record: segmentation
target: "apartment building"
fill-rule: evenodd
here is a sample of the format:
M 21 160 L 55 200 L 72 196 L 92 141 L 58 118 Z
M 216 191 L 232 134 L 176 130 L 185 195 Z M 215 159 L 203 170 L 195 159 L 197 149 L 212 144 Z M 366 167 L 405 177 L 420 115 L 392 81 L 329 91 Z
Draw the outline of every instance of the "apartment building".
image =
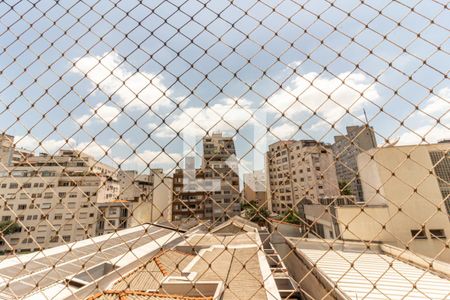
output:
M 368 126 L 348 126 L 346 129 L 346 135 L 334 136 L 334 143 L 332 146 L 336 161 L 336 171 L 338 182 L 342 184 L 342 186 L 350 190 L 351 194 L 355 196 L 357 201 L 364 201 L 361 181 L 358 175 L 357 156 L 362 152 L 376 147 L 376 140 L 373 128 Z
M 14 150 L 14 137 L 6 134 L 1 134 L 0 137 L 0 148 L 1 146 L 0 153 L 0 165 L 6 166 L 10 166 L 12 163 L 12 158 Z
M 209 196 L 210 193 L 201 188 L 186 188 L 187 184 L 185 176 L 185 170 L 181 169 L 177 169 L 173 176 L 173 191 L 172 214 L 172 219 L 175 221 L 193 219 L 203 220 L 209 217 L 206 212 L 206 200 Z M 200 182 L 204 179 L 204 172 L 200 169 L 195 169 L 195 179 Z
M 128 228 L 147 223 L 155 223 L 161 221 L 170 221 L 172 213 L 171 205 L 172 199 L 172 178 L 165 175 L 162 169 L 150 169 L 149 173 L 140 173 L 135 170 L 118 170 L 117 176 L 120 188 L 120 193 L 117 200 L 105 203 L 99 203 L 98 207 L 101 212 L 97 224 L 97 235 L 115 232 L 117 229 Z
M 233 216 L 240 214 L 240 199 L 239 178 L 236 161 L 236 154 L 234 142 L 232 137 L 227 137 L 220 133 L 213 133 L 212 135 L 208 135 L 203 138 L 203 151 L 202 168 L 206 180 L 210 179 L 220 181 L 220 188 L 214 190 L 205 202 L 205 209 L 207 217 L 213 220 L 220 220 L 224 221 Z
M 304 140 L 296 141 L 291 140 L 287 141 L 280 141 L 269 146 L 269 150 L 266 154 L 267 194 L 269 204 L 269 208 L 273 213 L 282 214 L 288 212 L 291 208 L 296 208 L 303 203 L 320 203 L 321 200 L 329 198 L 334 199 L 340 195 L 334 162 L 334 158 L 331 146 L 323 143 L 312 140 Z
M 33 152 L 25 149 L 15 147 L 14 141 L 15 137 L 10 135 L 2 133 L 4 134 L 0 134 L 0 166 L 6 167 L 14 165 L 14 164 L 26 159 L 26 158 L 34 156 Z
M 193 217 L 201 219 L 220 220 L 224 221 L 233 216 L 240 214 L 240 204 L 239 177 L 236 167 L 235 148 L 233 138 L 222 136 L 222 133 L 214 133 L 203 138 L 203 154 L 201 167 L 196 170 L 194 161 L 191 157 L 187 159 L 185 169 L 179 169 L 175 171 L 173 183 L 173 199 L 172 212 L 174 220 L 178 220 Z
M 28 158 L 26 161 L 18 162 L 12 167 L 0 172 L 0 201 L 1 207 L 0 217 L 2 222 L 16 222 L 20 227 L 21 231 L 5 236 L 0 242 L 0 250 L 6 252 L 14 250 L 24 252 L 35 250 L 84 239 L 96 235 L 96 224 L 99 218 L 98 204 L 110 202 L 118 198 L 120 191 L 119 183 L 115 175 L 115 169 L 99 162 L 87 155 L 77 151 L 67 150 L 62 150 L 55 156 L 41 155 Z
M 450 143 L 439 143 L 426 145 L 394 146 L 372 149 L 362 153 L 358 157 L 358 163 L 364 195 L 366 202 L 362 205 L 340 205 L 328 210 L 332 216 L 323 211 L 323 207 L 307 207 L 305 211 L 310 217 L 315 216 L 314 224 L 319 225 L 325 233 L 325 238 L 334 238 L 339 237 L 344 240 L 381 242 L 450 263 L 450 251 L 447 246 L 450 235 L 450 227 L 448 205 L 449 198 L 450 160 Z
M 263 206 L 267 207 L 266 186 L 266 176 L 264 171 L 258 170 L 259 171 L 254 171 L 250 173 L 244 174 L 244 187 L 243 191 L 244 197 L 243 201 L 248 202 L 255 202 L 259 206 Z

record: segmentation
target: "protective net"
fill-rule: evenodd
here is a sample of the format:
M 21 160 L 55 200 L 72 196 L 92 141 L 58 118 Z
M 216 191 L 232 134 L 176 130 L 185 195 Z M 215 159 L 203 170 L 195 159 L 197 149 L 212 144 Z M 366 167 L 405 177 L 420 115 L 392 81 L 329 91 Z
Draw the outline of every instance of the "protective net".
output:
M 144 0 L 2 0 L 0 10 L 0 299 L 433 299 L 450 299 L 450 152 L 450 19 L 449 2 L 441 0 L 312 0 L 308 1 Z

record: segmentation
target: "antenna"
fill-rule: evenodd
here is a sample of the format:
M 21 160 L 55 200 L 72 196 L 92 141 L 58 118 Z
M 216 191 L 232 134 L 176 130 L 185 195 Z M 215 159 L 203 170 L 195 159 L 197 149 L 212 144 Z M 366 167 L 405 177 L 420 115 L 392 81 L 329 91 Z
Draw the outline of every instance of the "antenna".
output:
M 366 111 L 367 110 L 363 109 L 364 114 L 367 127 L 368 125 L 369 127 L 369 123 Z

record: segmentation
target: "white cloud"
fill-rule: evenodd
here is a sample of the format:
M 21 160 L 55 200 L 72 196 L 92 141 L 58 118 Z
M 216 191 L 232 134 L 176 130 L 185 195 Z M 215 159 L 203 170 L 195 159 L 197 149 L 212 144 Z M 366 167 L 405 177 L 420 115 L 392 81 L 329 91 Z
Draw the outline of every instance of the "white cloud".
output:
M 157 151 L 146 150 L 131 156 L 127 158 L 123 157 L 124 158 L 118 157 L 114 158 L 114 161 L 127 167 L 138 169 L 142 169 L 148 167 L 150 164 L 150 167 L 163 167 L 167 169 L 176 167 L 174 166 L 181 161 L 183 157 L 180 153 Z
M 222 102 L 211 105 L 205 108 L 195 107 L 186 107 L 181 110 L 183 111 L 169 117 L 167 122 L 170 127 L 162 127 L 162 126 L 155 131 L 158 136 L 163 137 L 172 137 L 178 132 L 187 138 L 192 137 L 203 137 L 207 131 L 217 131 L 228 132 L 237 130 L 241 127 L 255 122 L 251 114 L 252 111 L 249 106 L 251 104 L 246 101 L 240 101 L 238 106 L 234 100 L 229 99 Z
M 290 82 L 289 86 L 281 90 L 268 99 L 268 103 L 272 106 L 268 108 L 268 112 L 275 112 L 278 110 L 285 114 L 288 118 L 295 119 L 302 113 L 309 113 L 316 112 L 319 117 L 331 123 L 335 123 L 349 111 L 356 115 L 368 100 L 376 102 L 379 97 L 379 95 L 374 84 L 370 82 L 369 78 L 361 73 L 342 73 L 335 77 L 331 77 L 311 72 L 295 78 Z
M 120 99 L 119 105 L 137 109 L 144 109 L 154 104 L 157 107 L 163 105 L 169 100 L 165 97 L 170 95 L 170 91 L 164 85 L 161 81 L 162 78 L 148 72 L 142 71 L 138 72 L 133 70 L 133 67 L 126 63 L 123 58 L 114 52 L 109 52 L 99 56 L 94 56 L 90 55 L 77 59 L 75 66 L 72 71 L 84 76 L 90 80 L 94 86 L 98 84 L 98 90 L 103 92 L 109 97 L 114 95 Z
M 434 143 L 444 139 L 450 138 L 450 131 L 449 127 L 450 121 L 450 88 L 445 87 L 439 90 L 436 95 L 431 96 L 428 100 L 423 103 L 419 110 L 410 116 L 405 122 L 410 129 L 399 136 L 399 144 L 405 145 L 410 144 L 416 144 L 425 142 L 430 143 Z M 440 120 L 438 125 L 436 120 Z M 425 141 L 421 140 L 424 136 Z
M 289 123 L 285 123 L 281 125 L 273 127 L 270 130 L 273 135 L 277 138 L 281 140 L 290 139 L 298 132 L 299 128 L 300 127 L 296 126 L 290 122 Z
M 98 104 L 92 109 L 90 109 L 90 114 L 86 114 L 79 117 L 74 120 L 79 124 L 84 124 L 86 121 L 88 125 L 90 123 L 89 122 L 94 120 L 99 121 L 103 121 L 109 123 L 114 123 L 118 121 L 121 111 L 121 110 L 116 107 L 111 105 L 102 104 Z
M 60 150 L 64 148 L 68 148 L 72 147 L 76 142 L 72 139 L 67 140 L 61 139 L 48 138 L 42 141 L 42 140 L 35 138 L 31 135 L 27 135 L 25 136 L 16 136 L 15 139 L 16 146 L 22 148 L 33 151 L 38 153 L 43 152 L 50 154 L 56 154 Z

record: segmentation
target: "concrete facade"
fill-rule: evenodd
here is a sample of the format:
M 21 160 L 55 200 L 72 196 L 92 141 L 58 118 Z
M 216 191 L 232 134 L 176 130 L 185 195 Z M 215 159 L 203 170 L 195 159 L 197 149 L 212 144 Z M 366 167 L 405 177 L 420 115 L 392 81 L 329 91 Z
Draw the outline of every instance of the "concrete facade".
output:
M 364 201 L 362 187 L 360 179 L 358 175 L 357 156 L 362 152 L 376 147 L 377 145 L 374 131 L 372 127 L 364 126 L 348 126 L 346 129 L 346 135 L 334 136 L 334 143 L 332 146 L 333 151 L 336 158 L 336 169 L 337 177 L 339 182 L 346 185 L 351 192 L 356 197 L 357 201 Z
M 244 175 L 244 190 L 243 188 L 244 199 L 242 199 L 246 202 L 255 202 L 258 206 L 262 206 L 267 207 L 266 184 L 266 177 L 264 171 L 254 171 Z
M 57 156 L 50 156 L 44 155 L 31 157 L 21 163 L 16 163 L 14 167 L 0 172 L 0 180 L 1 222 L 16 222 L 21 228 L 20 232 L 7 235 L 0 243 L 0 250 L 7 252 L 13 250 L 26 252 L 84 239 L 96 235 L 96 224 L 99 217 L 99 210 L 97 206 L 100 202 L 105 205 L 118 197 L 120 190 L 114 169 L 97 161 L 91 157 L 77 151 L 61 150 Z
M 172 210 L 173 220 L 200 219 L 208 219 L 214 221 L 224 221 L 232 217 L 240 214 L 240 204 L 239 177 L 237 169 L 235 168 L 236 164 L 234 141 L 231 137 L 226 137 L 219 133 L 214 134 L 203 137 L 203 154 L 201 167 L 196 170 L 194 159 L 187 157 L 186 162 L 185 169 L 179 169 L 175 171 L 173 182 L 173 201 Z
M 361 205 L 338 205 L 334 207 L 329 207 L 327 212 L 315 213 L 311 210 L 306 210 L 312 224 L 322 226 L 324 231 L 334 233 L 327 238 L 338 238 L 349 241 L 381 242 L 438 260 L 450 263 L 450 251 L 446 246 L 450 236 L 450 225 L 448 213 L 446 209 L 445 188 L 442 184 L 442 177 L 450 175 L 450 168 L 444 168 L 435 163 L 433 156 L 440 155 L 442 164 L 450 148 L 450 143 L 438 143 L 440 144 L 405 146 L 392 146 L 374 149 L 361 153 L 358 157 L 358 164 L 360 176 L 366 202 Z
M 330 146 L 320 142 L 307 140 L 299 141 L 280 141 L 269 146 L 269 150 L 266 155 L 267 193 L 269 204 L 269 209 L 273 212 L 279 214 L 285 213 L 303 203 L 320 203 L 321 199 L 336 197 L 340 195 L 336 172 L 334 165 L 334 157 Z

